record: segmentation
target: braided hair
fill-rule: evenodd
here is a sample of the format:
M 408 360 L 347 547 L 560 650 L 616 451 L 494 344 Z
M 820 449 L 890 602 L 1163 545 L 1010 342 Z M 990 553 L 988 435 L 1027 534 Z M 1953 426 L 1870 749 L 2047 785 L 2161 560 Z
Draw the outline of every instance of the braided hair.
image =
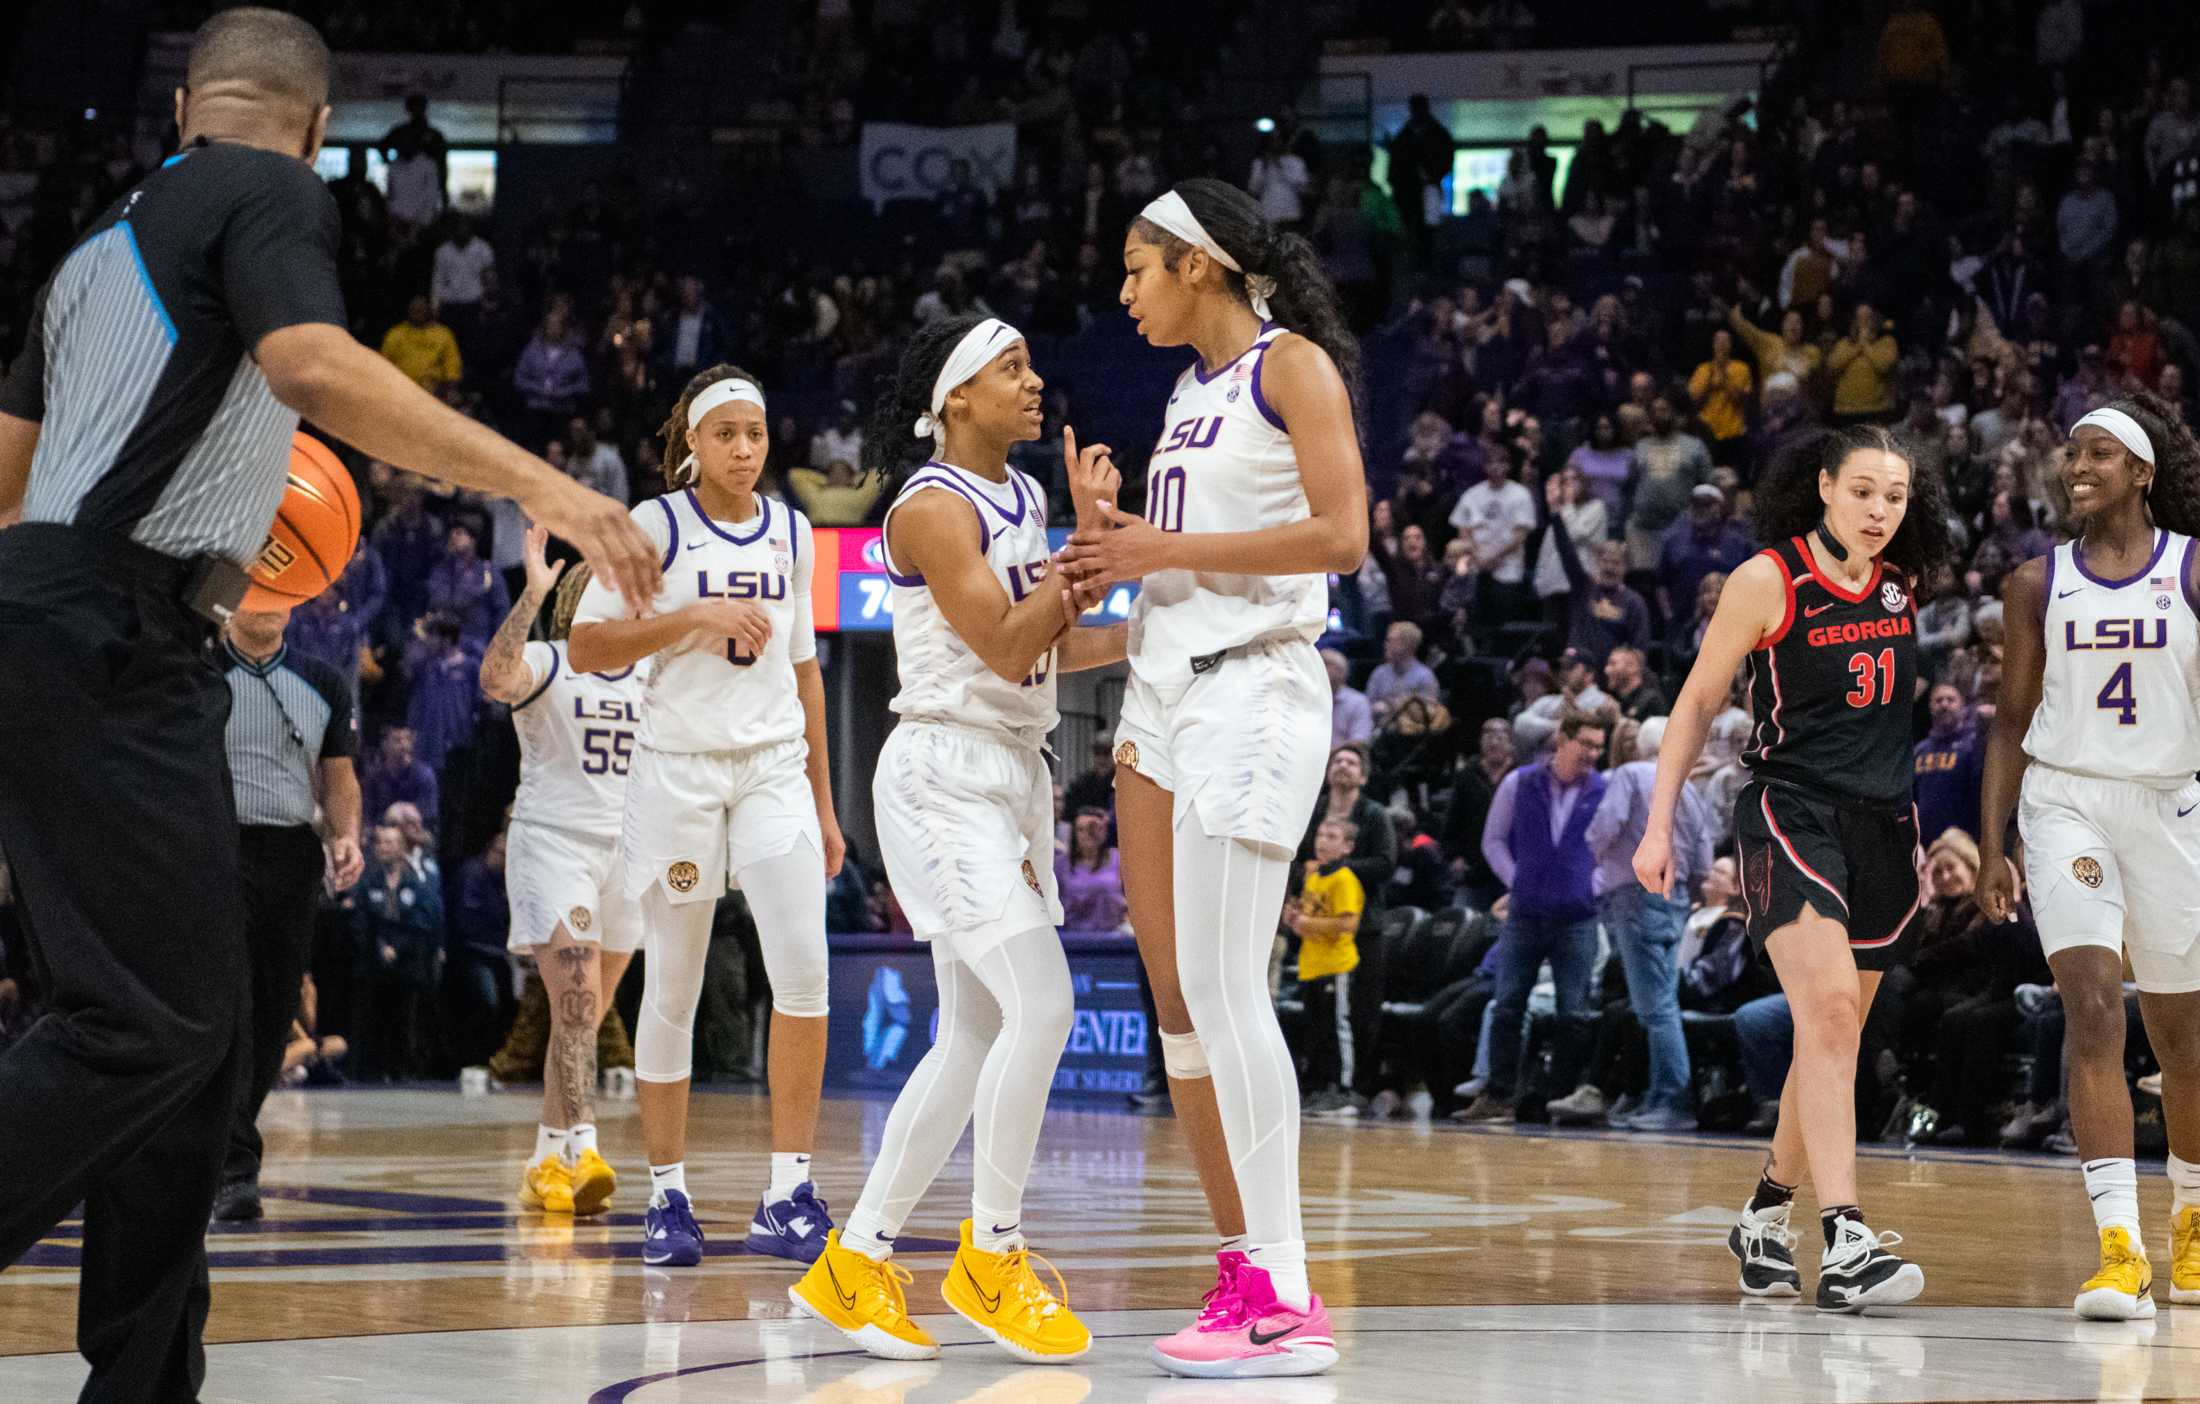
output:
M 712 384 L 725 379 L 746 380 L 761 392 L 763 388 L 757 377 L 742 368 L 726 363 L 719 363 L 699 372 L 688 382 L 659 431 L 664 443 L 661 471 L 669 491 L 693 485 L 697 470 L 681 467 L 691 452 L 686 441 L 688 408 L 694 397 Z
M 545 637 L 553 641 L 568 638 L 581 599 L 592 576 L 592 569 L 587 563 L 576 563 L 568 568 L 551 594 Z
M 1875 450 L 1900 458 L 1911 468 L 1910 492 L 1903 518 L 1880 557 L 1914 581 L 1928 581 L 1953 555 L 1945 484 L 1937 472 L 1918 472 L 1915 458 L 1899 437 L 1881 426 L 1869 424 L 1805 435 L 1779 452 L 1758 488 L 1752 513 L 1759 540 L 1768 544 L 1809 533 L 1823 521 L 1826 509 L 1818 488 L 1820 474 L 1835 478 L 1853 453 Z
M 907 340 L 897 370 L 878 399 L 864 437 L 863 457 L 866 470 L 885 479 L 890 495 L 916 470 L 930 460 L 937 446 L 933 439 L 912 434 L 915 422 L 930 411 L 933 386 L 950 355 L 969 332 L 986 319 L 978 314 L 943 317 L 917 328 Z

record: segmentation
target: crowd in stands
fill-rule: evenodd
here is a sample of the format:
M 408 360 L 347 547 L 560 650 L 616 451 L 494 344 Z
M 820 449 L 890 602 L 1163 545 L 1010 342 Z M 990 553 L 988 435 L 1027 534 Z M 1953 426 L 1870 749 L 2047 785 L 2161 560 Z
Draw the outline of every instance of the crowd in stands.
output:
M 1586 125 L 1563 184 L 1541 129 L 1517 149 L 1502 184 L 1448 208 L 1453 139 L 1425 101 L 1388 135 L 1388 184 L 1370 179 L 1367 152 L 1319 142 L 1288 114 L 1248 169 L 1230 169 L 1168 103 L 1197 84 L 1172 56 L 1146 85 L 1142 43 L 1083 28 L 972 31 L 1006 73 L 1068 79 L 1059 108 L 1011 113 L 1033 140 L 1011 185 L 989 197 L 960 174 L 934 205 L 846 231 L 853 253 L 826 263 L 799 251 L 730 263 L 680 240 L 667 193 L 588 182 L 565 207 L 483 228 L 450 212 L 408 221 L 362 176 L 336 182 L 352 329 L 419 381 L 603 490 L 637 499 L 658 490 L 662 415 L 694 369 L 731 357 L 772 387 L 774 485 L 826 526 L 874 522 L 883 504 L 857 470 L 873 383 L 917 322 L 981 306 L 1067 346 L 1117 319 L 1115 240 L 1144 198 L 1187 174 L 1228 175 L 1313 239 L 1351 305 L 1370 363 L 1364 429 L 1374 522 L 1367 564 L 1332 589 L 1342 625 L 1326 640 L 1336 747 L 1279 941 L 1275 982 L 1315 1115 L 1422 1113 L 1661 1129 L 1766 1127 L 1786 1071 L 1786 1003 L 1741 931 L 1729 823 L 1749 717 L 1738 694 L 1691 777 L 1700 824 L 1688 915 L 1661 927 L 1631 909 L 1627 867 L 1667 709 L 1729 572 L 1752 553 L 1751 488 L 1781 447 L 1818 425 L 1876 419 L 1897 428 L 1919 471 L 1945 477 L 1960 561 L 1919 585 L 1918 803 L 1929 851 L 1919 959 L 1883 983 L 1858 1072 L 1863 1130 L 1938 1142 L 2037 1144 L 2061 1134 L 2060 1009 L 2034 941 L 2003 931 L 1989 941 L 1967 894 L 2000 845 L 1977 832 L 1980 759 L 2000 672 L 2002 578 L 2059 539 L 2054 455 L 2076 416 L 2140 387 L 2189 419 L 2200 354 L 2200 126 L 2189 25 L 2066 0 L 1898 6 L 1867 81 L 1836 82 L 1833 55 L 1791 51 L 1757 95 L 1674 130 L 1638 112 Z M 294 614 L 289 641 L 354 679 L 372 758 L 362 769 L 376 861 L 324 933 L 323 1024 L 352 1033 L 354 1067 L 422 1073 L 481 1059 L 511 1026 L 501 1068 L 524 1076 L 529 1015 L 503 963 L 500 827 L 517 760 L 508 725 L 476 686 L 481 647 L 515 594 L 521 523 L 510 511 L 362 462 L 368 538 L 334 590 Z M 117 138 L 0 126 L 0 353 L 13 353 L 31 292 L 79 226 L 145 168 Z M 1058 876 L 1077 929 L 1125 925 L 1105 745 L 1062 787 Z M 699 1065 L 732 1077 L 755 1066 L 745 1006 L 763 987 L 733 899 L 712 976 L 726 1010 Z M 835 930 L 905 929 L 878 868 L 859 855 L 830 896 Z M 877 16 L 819 4 L 818 30 L 848 53 L 871 53 Z M 1672 999 L 1632 1008 L 1628 962 L 1670 966 Z M 854 64 L 842 89 L 876 112 L 889 65 Z M 1049 435 L 1102 392 L 1049 393 Z M 433 893 L 391 930 L 384 897 L 411 884 Z M 0 966 L 0 1037 L 13 1006 Z

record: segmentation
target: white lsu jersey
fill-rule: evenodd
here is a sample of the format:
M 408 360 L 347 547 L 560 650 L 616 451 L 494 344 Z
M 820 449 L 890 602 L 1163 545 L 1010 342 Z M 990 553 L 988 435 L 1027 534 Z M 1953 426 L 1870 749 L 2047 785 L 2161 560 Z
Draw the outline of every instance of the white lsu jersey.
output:
M 527 643 L 522 653 L 536 680 L 532 693 L 511 709 L 521 751 L 521 777 L 512 812 L 516 820 L 610 842 L 620 836 L 627 777 L 641 717 L 646 664 L 610 674 L 582 674 L 572 671 L 565 641 Z
M 1165 428 L 1148 465 L 1146 517 L 1164 531 L 1197 533 L 1243 532 L 1286 525 L 1311 515 L 1290 435 L 1261 392 L 1261 369 L 1266 352 L 1286 330 L 1271 324 L 1240 359 L 1208 376 L 1197 361 L 1182 373 L 1166 410 Z M 1324 575 L 1264 576 L 1169 570 L 1146 576 L 1132 609 L 1127 652 L 1137 674 L 1161 686 L 1189 679 L 1192 659 L 1269 637 L 1295 636 L 1311 642 L 1327 628 L 1328 585 Z
M 920 574 L 903 574 L 886 552 L 900 688 L 890 706 L 898 716 L 940 721 L 1000 733 L 1025 744 L 1038 745 L 1053 729 L 1058 719 L 1053 649 L 1041 656 L 1021 683 L 998 676 L 953 629 Z M 897 494 L 885 518 L 889 525 L 897 508 L 922 491 L 949 491 L 969 501 L 978 517 L 986 562 L 1013 602 L 1026 598 L 1045 575 L 1050 556 L 1045 495 L 1033 479 L 1011 467 L 1007 483 L 995 483 L 966 470 L 934 460 L 912 475 Z
M 2192 782 L 2200 756 L 2200 618 L 2187 588 L 2194 550 L 2193 538 L 2159 530 L 2154 554 L 2147 565 L 2126 580 L 2105 580 L 2088 571 L 2074 543 L 2063 543 L 2047 558 L 2043 694 L 2022 743 L 2032 760 L 2082 775 L 2131 781 L 2172 791 Z
M 639 737 L 640 743 L 658 751 L 689 753 L 742 750 L 802 737 L 806 725 L 792 666 L 816 657 L 811 591 L 814 551 L 811 528 L 805 515 L 758 493 L 759 515 L 741 523 L 715 522 L 705 514 L 692 488 L 640 503 L 630 515 L 662 552 L 663 582 L 653 609 L 662 615 L 714 598 L 752 603 L 768 616 L 772 632 L 764 651 L 752 654 L 731 638 L 694 633 L 651 659 Z M 591 579 L 575 614 L 575 623 L 617 620 L 628 616 L 623 601 L 599 579 Z

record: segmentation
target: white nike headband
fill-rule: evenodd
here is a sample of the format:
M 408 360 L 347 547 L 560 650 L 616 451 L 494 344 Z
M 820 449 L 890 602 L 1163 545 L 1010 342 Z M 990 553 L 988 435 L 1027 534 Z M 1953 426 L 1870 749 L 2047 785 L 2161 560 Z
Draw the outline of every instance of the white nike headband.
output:
M 943 416 L 946 399 L 951 392 L 974 377 L 1022 334 L 1015 328 L 997 318 L 986 318 L 968 331 L 946 359 L 933 384 L 927 412 L 919 416 L 913 426 L 913 437 L 931 437 L 943 445 L 946 431 Z
M 1237 260 L 1224 250 L 1205 229 L 1179 193 L 1171 189 L 1149 203 L 1139 216 L 1166 232 L 1199 248 L 1224 267 L 1245 277 L 1249 302 L 1253 311 L 1264 321 L 1271 320 L 1270 300 L 1276 290 L 1276 280 L 1268 275 L 1246 273 Z
M 759 387 L 749 380 L 729 377 L 714 382 L 695 395 L 690 402 L 686 416 L 689 429 L 695 429 L 710 412 L 728 403 L 743 402 L 755 405 L 761 413 L 768 413 L 764 397 Z M 698 460 L 692 451 L 681 461 L 680 468 L 685 481 L 693 481 L 698 469 Z
M 2123 411 L 2112 408 L 2102 408 L 2091 411 L 2073 424 L 2070 436 L 2074 438 L 2077 428 L 2090 425 L 2102 429 L 2112 435 L 2134 456 L 2152 465 L 2156 462 L 2155 452 L 2150 439 L 2136 421 Z

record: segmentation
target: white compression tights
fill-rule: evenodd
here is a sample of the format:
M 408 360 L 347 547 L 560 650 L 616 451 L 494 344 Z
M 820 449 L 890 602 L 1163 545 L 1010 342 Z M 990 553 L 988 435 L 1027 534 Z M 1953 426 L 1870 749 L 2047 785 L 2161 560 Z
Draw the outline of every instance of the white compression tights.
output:
M 646 1082 L 674 1082 L 687 1078 L 692 1068 L 693 1024 L 701 992 L 715 902 L 705 900 L 673 904 L 656 884 L 643 897 L 647 940 L 644 995 L 635 1032 L 635 1077 Z M 756 923 L 775 1011 L 795 1017 L 825 1017 L 828 971 L 824 926 L 825 882 L 821 856 L 805 845 L 785 854 L 747 866 L 739 877 Z
M 1299 1185 L 1300 1106 L 1295 1065 L 1278 1023 L 1266 976 L 1289 873 L 1289 853 L 1276 847 L 1205 835 L 1196 814 L 1187 814 L 1177 825 L 1173 841 L 1176 954 L 1182 996 L 1212 1073 L 1215 1096 L 1243 1207 L 1248 1242 L 1258 1245 L 1298 1244 L 1303 1238 Z
M 970 964 L 956 958 L 942 940 L 931 943 L 940 1003 L 938 1039 L 913 1071 L 890 1111 L 877 1158 L 847 1226 L 851 1248 L 889 1247 L 973 1120 L 973 1215 L 979 1229 L 1016 1224 L 1054 1074 L 1070 1029 L 1074 1008 L 1067 959 L 1054 929 L 1040 928 L 1008 938 Z

